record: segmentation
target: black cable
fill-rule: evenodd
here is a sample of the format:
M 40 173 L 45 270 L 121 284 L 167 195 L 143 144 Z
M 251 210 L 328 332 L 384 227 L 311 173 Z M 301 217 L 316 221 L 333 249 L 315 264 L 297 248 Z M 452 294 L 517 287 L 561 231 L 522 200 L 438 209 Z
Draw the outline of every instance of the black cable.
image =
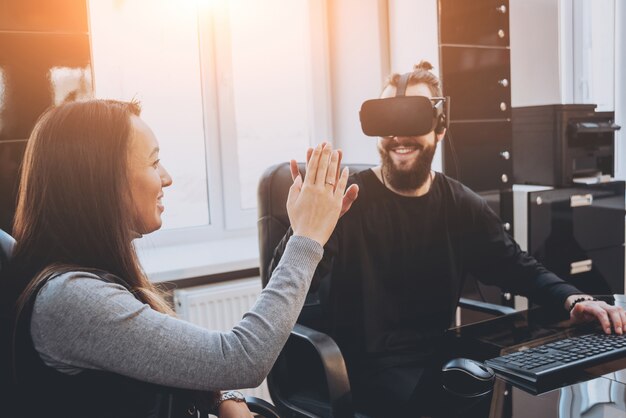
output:
M 487 301 L 483 293 L 482 292 L 480 285 L 480 284 L 475 278 L 476 282 L 476 288 L 480 297 L 482 301 L 487 303 Z
M 458 180 L 460 180 L 461 176 L 455 149 L 451 135 L 450 128 L 446 129 L 446 137 L 443 139 L 447 139 L 448 144 L 449 144 L 451 156 L 455 171 L 457 181 Z

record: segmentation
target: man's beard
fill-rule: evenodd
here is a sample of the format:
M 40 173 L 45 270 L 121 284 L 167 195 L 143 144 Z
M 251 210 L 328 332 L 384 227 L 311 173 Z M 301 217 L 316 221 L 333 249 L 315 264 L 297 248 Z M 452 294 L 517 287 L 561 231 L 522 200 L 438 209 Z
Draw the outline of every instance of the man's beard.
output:
M 419 149 L 418 155 L 414 162 L 406 169 L 401 169 L 395 166 L 393 160 L 390 155 L 390 146 L 384 146 L 379 147 L 379 152 L 382 162 L 382 175 L 384 179 L 393 189 L 404 192 L 415 190 L 425 184 L 429 177 L 432 162 L 436 149 L 436 142 L 433 146 L 429 144 L 425 146 L 416 145 Z M 409 144 L 402 144 L 409 146 Z

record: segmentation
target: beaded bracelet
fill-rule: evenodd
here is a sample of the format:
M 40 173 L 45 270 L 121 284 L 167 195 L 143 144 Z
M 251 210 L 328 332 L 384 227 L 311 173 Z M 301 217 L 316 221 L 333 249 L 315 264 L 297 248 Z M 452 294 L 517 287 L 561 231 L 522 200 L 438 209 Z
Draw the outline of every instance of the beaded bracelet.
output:
M 568 311 L 571 313 L 577 303 L 578 304 L 579 302 L 588 301 L 598 301 L 598 299 L 594 297 L 582 297 L 575 299 L 571 304 Z

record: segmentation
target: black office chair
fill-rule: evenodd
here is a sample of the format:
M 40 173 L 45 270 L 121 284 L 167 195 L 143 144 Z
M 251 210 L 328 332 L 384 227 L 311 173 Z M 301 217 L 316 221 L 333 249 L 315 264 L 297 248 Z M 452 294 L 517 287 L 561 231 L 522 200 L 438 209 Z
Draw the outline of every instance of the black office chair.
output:
M 0 272 L 5 267 L 11 257 L 15 243 L 15 240 L 9 234 L 4 231 L 0 229 Z
M 280 418 L 277 410 L 274 406 L 262 399 L 254 397 L 246 397 L 246 401 L 251 411 L 258 416 L 265 418 Z M 7 264 L 11 257 L 16 241 L 6 232 L 0 229 L 0 273 Z
M 354 410 L 346 366 L 340 349 L 331 337 L 322 332 L 319 319 L 323 312 L 318 295 L 310 294 L 288 341 L 268 377 L 268 388 L 273 401 L 283 417 L 308 417 L 313 418 L 324 417 L 343 418 L 366 417 Z M 260 259 L 260 270 L 263 287 L 268 283 L 268 268 L 276 247 L 290 226 L 286 208 L 287 195 L 292 182 L 289 164 L 283 163 L 271 167 L 265 171 L 260 181 L 258 192 L 258 224 Z M 515 311 L 508 307 L 462 298 L 458 306 L 493 315 L 504 315 Z M 371 168 L 371 165 L 348 165 L 351 174 Z M 300 172 L 304 173 L 305 164 L 299 163 Z

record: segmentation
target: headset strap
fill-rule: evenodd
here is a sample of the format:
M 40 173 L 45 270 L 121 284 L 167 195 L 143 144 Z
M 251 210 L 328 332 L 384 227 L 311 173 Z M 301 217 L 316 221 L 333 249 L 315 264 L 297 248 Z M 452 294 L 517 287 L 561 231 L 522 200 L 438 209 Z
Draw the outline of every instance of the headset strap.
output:
M 411 73 L 405 73 L 400 76 L 397 87 L 395 97 L 398 97 L 405 96 L 406 90 Z

